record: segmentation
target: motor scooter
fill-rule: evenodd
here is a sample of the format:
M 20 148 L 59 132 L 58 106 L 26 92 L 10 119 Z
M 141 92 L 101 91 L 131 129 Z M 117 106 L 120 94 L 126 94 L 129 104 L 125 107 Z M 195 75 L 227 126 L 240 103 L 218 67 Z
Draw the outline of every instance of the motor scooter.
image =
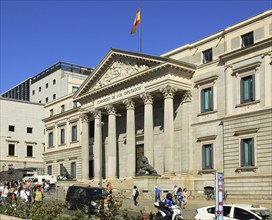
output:
M 165 219 L 164 218 L 166 215 L 165 209 L 166 211 L 165 204 L 163 202 L 159 201 L 157 202 L 155 202 L 154 205 L 158 210 L 157 215 L 156 213 L 156 218 L 159 220 Z M 181 211 L 180 207 L 176 205 L 173 205 L 167 209 L 171 212 L 172 216 L 171 215 L 171 220 L 179 220 L 184 219 L 181 213 Z

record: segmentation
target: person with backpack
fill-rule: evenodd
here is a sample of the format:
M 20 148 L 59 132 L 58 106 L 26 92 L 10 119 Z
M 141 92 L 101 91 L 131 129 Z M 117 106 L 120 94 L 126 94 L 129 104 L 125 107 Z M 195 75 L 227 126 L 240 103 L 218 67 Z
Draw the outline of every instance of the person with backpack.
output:
M 134 202 L 135 207 L 136 206 L 139 206 L 139 202 L 137 201 L 139 196 L 139 192 L 137 186 L 134 186 L 133 193 L 132 194 Z
M 23 188 L 20 192 L 20 196 L 22 200 L 23 201 L 27 203 L 28 204 L 30 204 L 32 202 L 32 198 L 31 193 L 29 189 L 29 187 L 26 183 L 25 185 L 24 183 Z
M 176 196 L 178 203 L 179 207 L 181 208 L 183 203 L 183 196 L 182 189 L 180 186 L 177 191 Z

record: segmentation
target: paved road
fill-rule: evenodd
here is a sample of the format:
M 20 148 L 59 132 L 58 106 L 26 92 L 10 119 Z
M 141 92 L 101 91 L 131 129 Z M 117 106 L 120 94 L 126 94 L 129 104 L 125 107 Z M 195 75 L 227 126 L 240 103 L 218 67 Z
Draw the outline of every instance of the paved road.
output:
M 139 216 L 141 211 L 145 213 L 149 213 L 151 212 L 156 213 L 157 209 L 154 207 L 153 200 L 143 199 L 139 198 L 141 199 L 139 201 L 140 205 L 135 207 L 132 199 L 124 198 L 117 198 L 123 201 L 122 206 L 120 212 L 121 215 L 127 211 L 129 215 L 135 216 Z M 182 214 L 184 218 L 189 220 L 193 218 L 194 217 L 196 213 L 196 209 L 202 207 L 215 204 L 215 201 L 199 200 L 188 200 L 188 203 L 187 208 L 182 210 Z M 59 194 L 55 194 L 53 193 L 49 195 L 46 195 L 46 200 L 54 199 L 58 199 L 64 201 L 65 196 L 63 193 Z M 65 214 L 71 214 L 69 211 Z
M 157 212 L 157 209 L 154 207 L 153 202 L 154 201 L 141 199 L 139 200 L 140 206 L 134 206 L 133 204 L 133 200 L 131 199 L 121 199 L 123 200 L 123 204 L 121 208 L 121 210 L 126 210 L 130 212 L 128 213 L 135 213 L 135 215 L 140 214 L 140 210 L 141 211 L 148 213 L 152 212 L 155 213 Z M 184 218 L 185 219 L 190 220 L 194 217 L 196 213 L 196 209 L 202 207 L 211 205 L 215 204 L 215 201 L 199 200 L 189 200 L 188 203 L 187 208 L 182 210 L 182 214 Z

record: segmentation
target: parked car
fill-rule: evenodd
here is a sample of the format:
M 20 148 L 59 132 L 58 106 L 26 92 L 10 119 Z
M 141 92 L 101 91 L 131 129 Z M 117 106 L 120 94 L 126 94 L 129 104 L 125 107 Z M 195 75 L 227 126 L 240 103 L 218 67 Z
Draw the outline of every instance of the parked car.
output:
M 57 177 L 53 175 L 38 175 L 34 176 L 28 176 L 22 179 L 25 181 L 27 180 L 28 181 L 32 181 L 36 184 L 38 184 L 42 185 L 44 181 L 45 180 L 49 180 L 50 182 L 50 184 L 56 184 L 57 182 Z
M 227 204 L 223 206 L 223 212 L 224 220 L 238 220 L 236 219 L 243 220 L 264 220 L 269 218 L 268 209 L 265 208 L 260 206 L 247 204 Z M 215 217 L 215 213 L 216 211 L 215 206 L 207 206 L 209 207 L 205 207 L 197 209 L 197 215 L 193 218 L 196 220 L 212 220 L 216 219 Z
M 99 201 L 103 200 L 103 196 L 108 192 L 103 188 L 86 186 L 75 185 L 71 185 L 68 189 L 66 196 L 66 205 L 68 210 L 75 209 L 80 209 L 84 211 L 84 213 L 89 214 L 96 214 L 98 211 L 99 205 Z

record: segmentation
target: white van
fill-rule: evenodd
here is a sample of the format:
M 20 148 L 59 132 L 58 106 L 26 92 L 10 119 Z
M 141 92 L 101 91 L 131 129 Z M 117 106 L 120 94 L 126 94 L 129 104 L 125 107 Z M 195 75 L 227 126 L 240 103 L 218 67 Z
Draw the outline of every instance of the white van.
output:
M 44 181 L 45 180 L 49 180 L 50 182 L 50 184 L 56 184 L 57 180 L 56 176 L 50 175 L 38 175 L 34 176 L 29 176 L 24 178 L 24 180 L 28 180 L 32 181 L 36 184 L 37 183 L 42 185 Z

